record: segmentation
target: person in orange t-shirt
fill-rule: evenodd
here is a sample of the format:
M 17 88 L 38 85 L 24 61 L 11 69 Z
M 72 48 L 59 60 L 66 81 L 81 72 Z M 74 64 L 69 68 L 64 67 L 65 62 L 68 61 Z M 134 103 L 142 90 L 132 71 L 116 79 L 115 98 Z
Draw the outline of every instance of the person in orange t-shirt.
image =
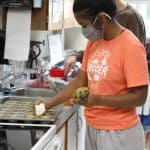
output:
M 146 37 L 146 33 L 145 28 L 144 21 L 142 17 L 138 11 L 138 10 L 135 9 L 129 4 L 124 0 L 114 0 L 116 5 L 117 10 L 115 16 L 115 18 L 119 23 L 120 24 L 126 28 L 132 31 L 138 38 L 143 44 L 144 45 L 145 45 Z M 82 49 L 81 51 L 79 51 L 67 58 L 66 59 L 64 63 L 64 66 L 65 74 L 69 73 L 71 69 L 75 66 L 76 62 L 77 61 L 82 63 L 83 56 L 84 52 Z
M 90 93 L 87 100 L 78 103 L 74 100 L 72 100 L 73 103 L 85 106 L 85 110 L 84 112 L 87 124 L 85 147 L 86 150 L 144 150 L 144 132 L 136 111 L 136 107 L 144 104 L 146 99 L 148 86 L 148 69 L 146 59 L 146 51 L 136 36 L 130 31 L 119 24 L 114 17 L 116 13 L 116 6 L 113 0 L 74 0 L 73 9 L 74 14 L 77 21 L 82 27 L 82 31 L 84 36 L 89 39 L 84 55 L 80 71 L 76 79 L 72 80 L 64 89 L 49 101 L 36 101 L 36 105 L 43 103 L 46 109 L 48 109 L 65 102 L 66 100 L 71 99 L 74 92 L 77 88 L 87 86 Z

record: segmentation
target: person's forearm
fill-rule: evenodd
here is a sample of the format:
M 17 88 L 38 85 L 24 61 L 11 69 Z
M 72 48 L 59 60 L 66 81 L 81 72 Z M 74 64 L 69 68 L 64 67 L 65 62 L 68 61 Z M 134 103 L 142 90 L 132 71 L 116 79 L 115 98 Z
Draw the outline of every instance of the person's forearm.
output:
M 75 55 L 77 59 L 77 62 L 78 60 L 81 64 L 82 63 L 82 59 L 83 57 L 84 51 L 80 51 L 75 54 Z
M 116 95 L 112 96 L 102 95 L 91 95 L 89 98 L 89 99 L 91 102 L 91 104 L 93 100 L 94 104 L 92 105 L 101 105 L 115 107 L 122 107 L 126 108 L 139 106 L 144 104 L 146 99 L 147 94 L 141 95 L 139 95 L 135 93 L 126 93 L 128 94 Z
M 72 81 L 71 81 L 69 85 L 68 85 L 61 91 L 53 98 L 51 98 L 53 99 L 49 101 L 49 105 L 48 108 L 56 106 L 65 102 L 66 100 L 71 99 L 74 92 L 78 87 L 85 86 L 82 82 L 79 81 L 81 80 L 75 79 Z

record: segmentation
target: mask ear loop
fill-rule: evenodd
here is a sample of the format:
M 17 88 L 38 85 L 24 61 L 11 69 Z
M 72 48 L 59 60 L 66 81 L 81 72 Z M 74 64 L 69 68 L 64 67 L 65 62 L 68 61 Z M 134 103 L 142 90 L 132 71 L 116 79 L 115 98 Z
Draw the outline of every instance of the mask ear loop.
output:
M 97 15 L 93 22 L 93 24 L 94 26 L 97 20 L 98 16 Z
M 109 20 L 113 20 L 112 19 L 107 13 L 103 12 L 101 12 L 100 15 L 106 15 L 104 16 L 108 17 Z M 96 17 L 93 22 L 93 24 L 94 26 L 96 22 L 98 17 L 100 16 L 96 16 Z
M 104 15 L 104 16 L 108 17 L 109 20 L 113 20 L 112 19 L 109 14 L 105 13 L 106 12 L 101 12 L 100 15 Z

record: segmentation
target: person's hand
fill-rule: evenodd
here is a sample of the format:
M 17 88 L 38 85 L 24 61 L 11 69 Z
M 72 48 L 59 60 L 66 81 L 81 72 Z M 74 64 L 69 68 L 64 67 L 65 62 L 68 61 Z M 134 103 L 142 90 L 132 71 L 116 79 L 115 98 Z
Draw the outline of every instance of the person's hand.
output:
M 77 60 L 76 56 L 71 56 L 64 62 L 64 66 L 65 76 L 69 71 L 70 73 L 71 68 L 72 69 L 75 64 Z
M 91 107 L 96 105 L 96 95 L 90 94 L 89 94 L 88 98 L 86 100 L 82 101 L 78 101 L 75 99 L 71 99 L 71 103 L 74 105 L 77 104 L 78 105 L 82 105 L 86 107 Z
M 43 100 L 39 99 L 37 100 L 36 100 L 34 105 L 38 105 L 42 103 L 44 103 L 46 109 L 49 109 L 49 101 L 47 100 Z
M 71 99 L 71 104 L 74 105 L 81 105 L 87 107 L 91 107 L 93 106 L 89 103 L 88 99 L 81 102 L 80 100 L 80 102 L 75 99 Z
M 35 115 L 40 116 L 44 114 L 48 108 L 48 101 L 40 100 L 36 100 L 33 108 Z

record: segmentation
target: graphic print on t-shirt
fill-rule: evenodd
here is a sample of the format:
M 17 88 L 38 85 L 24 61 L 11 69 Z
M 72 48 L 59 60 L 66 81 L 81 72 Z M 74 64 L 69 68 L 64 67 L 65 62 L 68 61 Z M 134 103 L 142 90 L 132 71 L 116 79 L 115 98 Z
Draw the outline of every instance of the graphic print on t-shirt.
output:
M 108 70 L 109 67 L 108 66 L 107 61 L 110 55 L 110 51 L 106 50 L 100 50 L 102 51 L 97 51 L 90 59 L 89 61 L 87 70 L 88 74 L 88 78 L 90 81 L 91 82 L 95 84 L 99 84 L 99 83 L 102 79 L 106 77 Z

